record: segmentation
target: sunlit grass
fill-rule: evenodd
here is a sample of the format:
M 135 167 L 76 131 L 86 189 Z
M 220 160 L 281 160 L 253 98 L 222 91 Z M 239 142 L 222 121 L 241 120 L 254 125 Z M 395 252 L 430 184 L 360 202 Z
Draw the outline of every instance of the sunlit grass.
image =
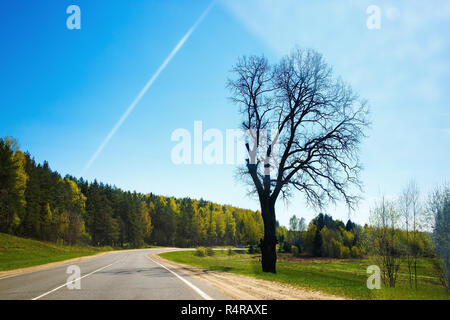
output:
M 100 252 L 112 250 L 111 247 L 70 246 L 64 246 L 53 243 L 33 240 L 17 237 L 6 234 L 0 233 L 0 271 L 33 266 L 75 258 L 79 257 L 92 255 Z
M 277 274 L 269 274 L 261 272 L 260 255 L 242 253 L 229 256 L 226 251 L 217 251 L 215 256 L 209 257 L 196 257 L 192 251 L 184 251 L 180 252 L 171 252 L 160 254 L 165 258 L 177 262 L 208 269 L 235 273 L 278 282 L 286 283 L 308 289 L 353 299 L 443 299 L 448 300 L 450 296 L 446 290 L 441 286 L 433 271 L 431 263 L 427 260 L 421 259 L 418 266 L 420 272 L 418 290 L 409 288 L 406 266 L 400 269 L 399 280 L 396 288 L 387 288 L 383 286 L 381 290 L 369 290 L 366 285 L 368 275 L 366 273 L 367 267 L 374 262 L 368 259 L 327 260 L 313 259 L 285 260 L 281 255 L 277 265 Z

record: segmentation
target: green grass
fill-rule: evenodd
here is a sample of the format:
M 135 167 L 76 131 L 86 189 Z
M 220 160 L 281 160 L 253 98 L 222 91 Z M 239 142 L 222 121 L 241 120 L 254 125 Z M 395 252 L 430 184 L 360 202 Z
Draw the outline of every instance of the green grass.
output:
M 440 285 L 434 274 L 430 261 L 423 259 L 419 261 L 418 270 L 420 275 L 417 290 L 409 288 L 405 266 L 400 271 L 398 284 L 396 288 L 389 288 L 383 287 L 379 290 L 369 290 L 366 286 L 367 276 L 366 271 L 368 266 L 374 263 L 367 259 L 327 260 L 310 259 L 292 260 L 285 259 L 288 255 L 279 255 L 279 260 L 277 264 L 277 274 L 269 274 L 261 272 L 260 255 L 243 253 L 230 256 L 226 251 L 216 251 L 216 255 L 211 257 L 196 257 L 192 251 L 183 251 L 179 252 L 171 252 L 160 254 L 165 258 L 180 263 L 208 269 L 235 273 L 262 279 L 285 283 L 352 299 L 370 299 L 381 300 L 414 299 L 418 300 L 429 299 L 440 299 L 449 300 L 450 296 L 446 290 Z
M 0 233 L 0 271 L 12 270 L 13 269 L 33 266 L 70 259 L 85 256 L 93 255 L 101 252 L 114 250 L 110 247 L 69 246 L 62 246 L 54 243 L 32 240 L 18 237 L 2 233 Z

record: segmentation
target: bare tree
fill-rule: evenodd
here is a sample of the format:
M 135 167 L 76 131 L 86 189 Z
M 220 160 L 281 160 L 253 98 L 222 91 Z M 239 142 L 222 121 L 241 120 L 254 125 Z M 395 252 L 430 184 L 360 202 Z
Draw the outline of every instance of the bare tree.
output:
M 412 260 L 411 255 L 410 236 L 409 231 L 410 233 L 411 213 L 411 203 L 410 198 L 411 196 L 409 190 L 409 185 L 403 191 L 400 197 L 399 202 L 399 206 L 400 210 L 403 220 L 406 237 L 406 243 L 405 248 L 406 260 L 408 269 L 409 283 L 410 287 L 412 287 Z
M 406 254 L 410 287 L 412 287 L 413 273 L 414 271 L 414 285 L 417 290 L 417 263 L 419 247 L 418 246 L 418 233 L 421 228 L 421 220 L 423 211 L 422 211 L 420 203 L 420 193 L 417 185 L 414 181 L 410 181 L 403 191 L 399 201 L 400 211 L 404 221 L 404 227 L 406 235 Z
M 438 274 L 443 285 L 448 289 L 450 284 L 450 184 L 447 184 L 441 187 L 436 187 L 430 194 L 427 203 L 427 220 L 433 232 L 432 234 L 433 242 L 438 258 L 435 262 L 435 266 L 438 272 Z
M 420 192 L 418 187 L 415 182 L 411 182 L 408 188 L 409 188 L 410 197 L 412 214 L 412 248 L 411 252 L 412 252 L 414 272 L 414 279 L 415 289 L 417 289 L 418 280 L 417 279 L 417 264 L 419 251 L 418 234 L 421 229 L 421 223 L 422 211 L 420 201 Z
M 400 266 L 401 253 L 400 252 L 400 241 L 399 237 L 400 233 L 398 226 L 400 215 L 396 210 L 394 203 L 388 200 L 383 196 L 372 211 L 371 213 L 370 220 L 371 225 L 369 234 L 371 243 L 370 249 L 379 266 L 381 267 L 382 275 L 382 279 L 385 285 L 391 287 L 395 287 Z
M 299 231 L 299 225 L 300 219 L 296 217 L 295 213 L 289 220 L 289 230 L 294 232 Z
M 356 193 L 362 187 L 358 175 L 361 168 L 358 156 L 358 148 L 368 123 L 367 117 L 368 111 L 365 101 L 359 99 L 352 89 L 339 78 L 334 77 L 331 68 L 324 61 L 320 54 L 312 50 L 297 50 L 285 57 L 276 65 L 270 65 L 264 57 L 253 56 L 240 58 L 232 70 L 235 77 L 228 81 L 232 101 L 240 106 L 243 117 L 242 127 L 249 132 L 246 147 L 248 152 L 247 165 L 241 170 L 242 177 L 247 177 L 253 192 L 257 194 L 264 223 L 264 237 L 261 241 L 262 261 L 263 272 L 276 272 L 276 226 L 275 204 L 279 196 L 288 198 L 295 189 L 301 191 L 310 205 L 320 208 L 331 202 L 342 200 L 352 209 L 359 199 Z

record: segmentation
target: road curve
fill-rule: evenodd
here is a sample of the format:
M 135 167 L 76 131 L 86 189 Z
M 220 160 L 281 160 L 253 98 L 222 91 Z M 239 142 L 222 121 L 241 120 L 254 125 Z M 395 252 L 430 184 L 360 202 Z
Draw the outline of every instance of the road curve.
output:
M 154 261 L 148 257 L 148 253 L 156 253 L 170 251 L 174 249 L 145 249 L 141 250 L 113 252 L 105 255 L 74 263 L 36 271 L 0 278 L 0 300 L 176 300 L 231 299 L 199 278 L 173 271 L 159 262 Z M 79 267 L 81 272 L 79 279 L 80 289 L 70 288 L 67 284 L 69 276 L 74 274 L 67 274 L 68 266 L 75 265 Z

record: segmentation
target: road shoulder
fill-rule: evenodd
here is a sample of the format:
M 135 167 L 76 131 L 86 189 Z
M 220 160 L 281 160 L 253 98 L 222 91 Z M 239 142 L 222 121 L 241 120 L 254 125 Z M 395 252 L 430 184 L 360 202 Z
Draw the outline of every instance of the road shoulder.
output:
M 37 271 L 44 270 L 61 266 L 68 264 L 70 264 L 87 260 L 100 257 L 104 255 L 119 252 L 116 250 L 112 251 L 107 251 L 85 256 L 64 260 L 43 264 L 34 266 L 3 271 L 0 272 L 0 280 L 3 278 L 7 278 L 18 275 Z
M 233 299 L 242 300 L 343 300 L 345 298 L 305 289 L 276 282 L 269 281 L 236 274 L 209 270 L 178 263 L 163 258 L 157 253 L 150 253 L 148 257 L 165 265 L 170 268 L 175 272 L 189 275 L 203 280 Z

